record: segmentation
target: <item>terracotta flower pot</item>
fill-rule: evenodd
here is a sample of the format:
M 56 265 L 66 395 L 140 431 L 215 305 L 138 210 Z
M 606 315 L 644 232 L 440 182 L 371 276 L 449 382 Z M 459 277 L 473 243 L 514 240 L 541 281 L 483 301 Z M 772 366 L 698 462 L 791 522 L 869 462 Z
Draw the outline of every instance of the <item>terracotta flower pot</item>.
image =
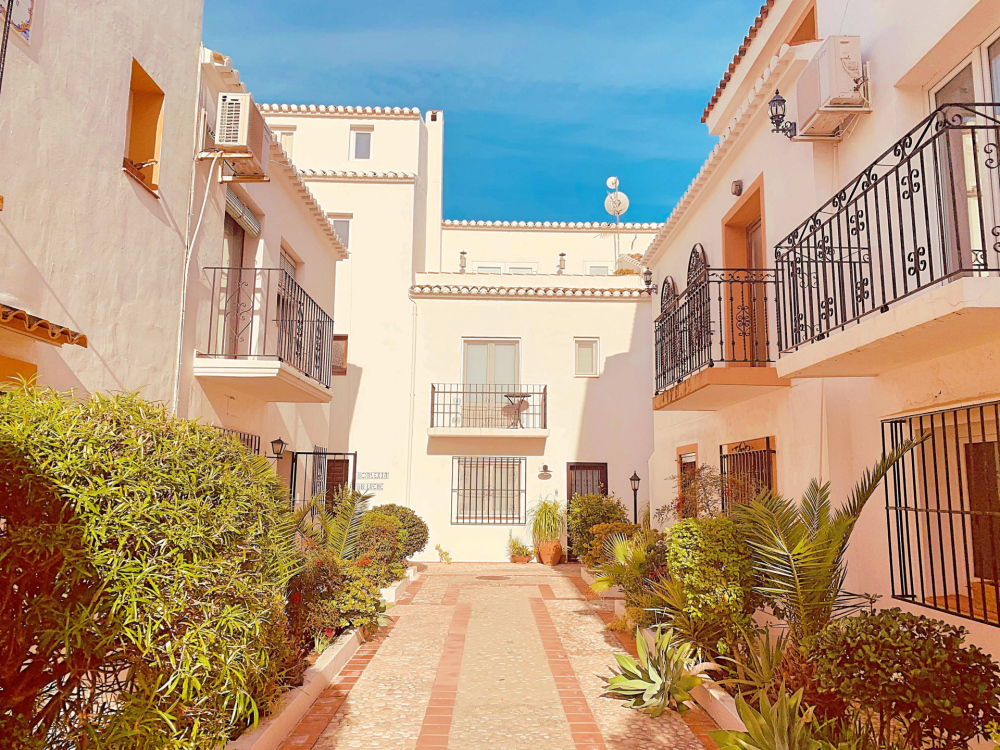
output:
M 523 556 L 510 556 L 510 563 L 528 563 L 531 559 L 531 555 L 525 555 Z
M 557 540 L 547 541 L 539 543 L 538 552 L 538 557 L 541 563 L 552 566 L 558 565 L 561 560 L 562 554 L 562 548 L 561 543 Z

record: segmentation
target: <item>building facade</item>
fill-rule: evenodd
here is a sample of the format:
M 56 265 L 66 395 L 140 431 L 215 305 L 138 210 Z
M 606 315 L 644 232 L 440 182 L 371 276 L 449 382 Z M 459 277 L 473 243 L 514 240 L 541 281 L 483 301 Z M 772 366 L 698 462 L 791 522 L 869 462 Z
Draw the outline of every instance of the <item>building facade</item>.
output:
M 1000 620 L 998 444 L 996 361 L 1000 344 L 992 325 L 1000 290 L 1000 172 L 997 158 L 998 108 L 978 103 L 1000 101 L 1000 6 L 990 2 L 889 2 L 875 6 L 836 0 L 776 0 L 766 3 L 703 115 L 718 144 L 644 255 L 656 279 L 654 437 L 651 477 L 679 476 L 709 463 L 731 479 L 798 497 L 813 476 L 830 482 L 836 503 L 884 452 L 908 438 L 927 435 L 864 509 L 849 550 L 848 590 L 882 595 L 881 603 L 966 625 L 979 645 L 992 650 Z M 675 507 L 678 492 L 654 480 L 653 506 Z M 830 91 L 843 71 L 849 76 L 846 92 Z

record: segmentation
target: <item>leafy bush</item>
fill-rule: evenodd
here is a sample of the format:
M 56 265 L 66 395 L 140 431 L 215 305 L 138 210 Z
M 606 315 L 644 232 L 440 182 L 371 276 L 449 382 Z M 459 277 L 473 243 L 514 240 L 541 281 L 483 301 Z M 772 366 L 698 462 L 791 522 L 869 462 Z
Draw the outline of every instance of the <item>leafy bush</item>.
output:
M 507 546 L 507 552 L 509 557 L 530 557 L 532 553 L 531 547 L 526 544 L 520 537 L 514 537 L 512 530 L 510 531 Z
M 630 630 L 636 627 L 647 627 L 653 623 L 653 610 L 662 603 L 651 587 L 653 574 L 662 558 L 663 536 L 660 532 L 644 529 L 631 537 L 618 533 L 606 537 L 604 559 L 595 569 L 595 579 L 590 588 L 596 592 L 605 591 L 616 585 L 621 587 L 625 595 L 626 611 L 625 623 Z
M 739 534 L 736 524 L 728 517 L 710 517 L 702 519 L 690 518 L 678 522 L 670 528 L 666 554 L 666 561 L 670 576 L 678 586 L 683 597 L 683 610 L 695 620 L 713 620 L 722 628 L 724 641 L 715 645 L 715 652 L 722 654 L 733 654 L 737 652 L 736 644 L 753 625 L 753 615 L 760 602 L 760 597 L 753 593 L 754 574 L 751 556 Z
M 813 652 L 816 658 L 816 678 L 820 691 L 837 696 L 878 735 L 878 745 L 882 747 L 896 729 L 912 748 L 965 746 L 972 738 L 987 735 L 987 724 L 1000 719 L 1000 678 L 997 665 L 977 647 L 964 645 L 966 630 L 923 616 L 913 615 L 896 608 L 875 613 L 868 612 L 832 623 L 818 637 Z
M 0 397 L 0 587 L 8 598 L 0 613 L 0 632 L 5 634 L 4 659 L 0 669 L 0 717 L 6 727 L 19 720 L 32 734 L 25 746 L 45 736 L 49 749 L 87 746 L 186 749 L 215 748 L 279 697 L 283 665 L 290 652 L 286 641 L 285 592 L 298 560 L 286 492 L 269 465 L 211 427 L 170 417 L 163 408 L 131 394 L 74 401 L 70 396 L 25 386 Z
M 380 507 L 368 511 L 362 516 L 357 546 L 357 559 L 367 556 L 373 561 L 389 567 L 402 559 L 408 536 L 401 521 L 395 516 L 381 512 Z
M 587 495 L 574 495 L 569 505 L 567 517 L 567 531 L 570 545 L 575 555 L 582 557 L 587 554 L 592 540 L 591 531 L 592 527 L 601 524 L 628 522 L 629 517 L 619 499 L 613 495 L 589 494 Z
M 324 622 L 336 632 L 348 629 L 363 628 L 370 632 L 377 631 L 379 627 L 387 622 L 384 616 L 385 604 L 381 599 L 380 590 L 383 586 L 378 578 L 380 572 L 376 567 L 363 565 L 359 563 L 345 565 L 342 569 L 344 577 L 343 586 L 335 598 L 324 605 L 323 610 Z
M 614 523 L 597 524 L 590 529 L 591 540 L 587 551 L 581 558 L 581 562 L 589 568 L 594 569 L 603 562 L 605 543 L 610 536 L 617 534 L 622 534 L 630 538 L 635 534 L 639 532 L 641 527 L 635 524 L 624 522 L 612 522 Z
M 343 563 L 333 550 L 307 542 L 302 568 L 290 583 L 287 609 L 290 633 L 297 638 L 300 649 L 307 652 L 319 639 L 332 640 L 338 630 L 337 618 L 330 610 L 330 605 L 340 594 L 344 586 L 345 576 L 342 570 Z
M 402 556 L 407 559 L 415 554 L 424 550 L 429 538 L 429 528 L 422 518 L 409 508 L 394 504 L 377 505 L 377 511 L 391 515 L 399 519 L 407 533 L 407 537 Z

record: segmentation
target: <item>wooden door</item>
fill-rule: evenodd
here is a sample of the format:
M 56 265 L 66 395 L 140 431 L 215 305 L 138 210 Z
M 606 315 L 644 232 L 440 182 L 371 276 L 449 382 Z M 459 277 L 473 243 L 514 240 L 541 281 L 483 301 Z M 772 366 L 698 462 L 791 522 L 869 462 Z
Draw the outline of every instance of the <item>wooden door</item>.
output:
M 1000 485 L 997 478 L 1000 473 L 1000 444 L 995 442 L 966 443 L 965 453 L 968 482 L 969 507 L 972 515 L 970 520 L 974 563 L 973 575 L 981 581 L 998 581 L 1000 534 Z
M 328 504 L 332 501 L 335 495 L 341 487 L 350 485 L 350 462 L 347 458 L 327 459 L 326 486 L 326 500 Z
M 575 495 L 599 494 L 608 495 L 608 472 L 607 463 L 567 463 L 567 514 Z M 567 551 L 567 560 L 572 561 L 577 561 L 576 551 Z

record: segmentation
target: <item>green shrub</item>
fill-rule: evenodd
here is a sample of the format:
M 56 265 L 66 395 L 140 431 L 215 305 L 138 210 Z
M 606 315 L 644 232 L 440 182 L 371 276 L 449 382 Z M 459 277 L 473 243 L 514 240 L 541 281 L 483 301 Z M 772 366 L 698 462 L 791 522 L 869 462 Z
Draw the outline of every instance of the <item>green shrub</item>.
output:
M 8 598 L 0 613 L 0 630 L 4 635 L 4 659 L 0 671 L 0 719 L 9 727 L 19 713 L 26 718 L 32 741 L 45 735 L 49 748 L 108 747 L 192 749 L 215 748 L 277 700 L 289 647 L 286 641 L 285 593 L 298 561 L 285 489 L 267 463 L 209 426 L 169 417 L 163 408 L 131 394 L 75 401 L 70 396 L 25 386 L 0 397 L 0 588 Z
M 626 523 L 629 517 L 619 499 L 615 495 L 589 494 L 587 495 L 574 495 L 569 505 L 567 520 L 567 531 L 572 552 L 579 557 L 586 555 L 592 540 L 590 530 L 595 525 L 619 522 Z
M 1000 676 L 997 665 L 977 647 L 964 645 L 966 630 L 923 616 L 912 615 L 897 608 L 836 620 L 821 632 L 812 651 L 816 667 L 815 677 L 820 691 L 836 695 L 848 705 L 851 712 L 877 733 L 882 748 L 894 729 L 913 747 L 964 747 L 973 737 L 987 737 L 987 724 L 1000 718 Z
M 403 557 L 408 558 L 424 550 L 429 538 L 429 528 L 422 518 L 409 508 L 394 504 L 377 505 L 376 510 L 396 517 L 402 524 L 407 533 L 407 537 L 403 551 Z
M 301 571 L 290 582 L 287 608 L 290 634 L 296 639 L 301 650 L 307 651 L 314 646 L 317 638 L 333 639 L 339 627 L 331 617 L 328 604 L 339 596 L 344 586 L 345 578 L 342 568 L 344 564 L 331 549 L 313 544 L 307 544 Z
M 375 508 L 362 515 L 357 547 L 357 558 L 368 556 L 375 562 L 388 566 L 402 559 L 408 535 L 400 520 Z
M 724 641 L 716 645 L 714 650 L 718 653 L 735 653 L 737 644 L 752 627 L 753 615 L 761 600 L 753 593 L 754 575 L 751 556 L 740 536 L 736 524 L 728 517 L 710 517 L 698 519 L 692 518 L 677 522 L 670 529 L 666 552 L 666 563 L 670 576 L 679 589 L 683 599 L 683 611 L 696 620 L 714 620 L 724 632 Z
M 581 557 L 581 561 L 586 567 L 594 569 L 604 561 L 605 543 L 608 538 L 615 534 L 623 534 L 628 538 L 639 532 L 641 527 L 635 524 L 623 522 L 614 522 L 603 524 L 597 524 L 590 529 L 591 540 L 587 552 Z
M 347 565 L 343 568 L 344 578 L 344 585 L 337 597 L 328 604 L 329 623 L 337 631 L 356 628 L 363 628 L 370 632 L 376 631 L 386 620 L 384 616 L 385 604 L 381 599 L 380 591 L 383 587 L 378 579 L 379 570 L 371 565 L 365 565 L 361 562 Z

